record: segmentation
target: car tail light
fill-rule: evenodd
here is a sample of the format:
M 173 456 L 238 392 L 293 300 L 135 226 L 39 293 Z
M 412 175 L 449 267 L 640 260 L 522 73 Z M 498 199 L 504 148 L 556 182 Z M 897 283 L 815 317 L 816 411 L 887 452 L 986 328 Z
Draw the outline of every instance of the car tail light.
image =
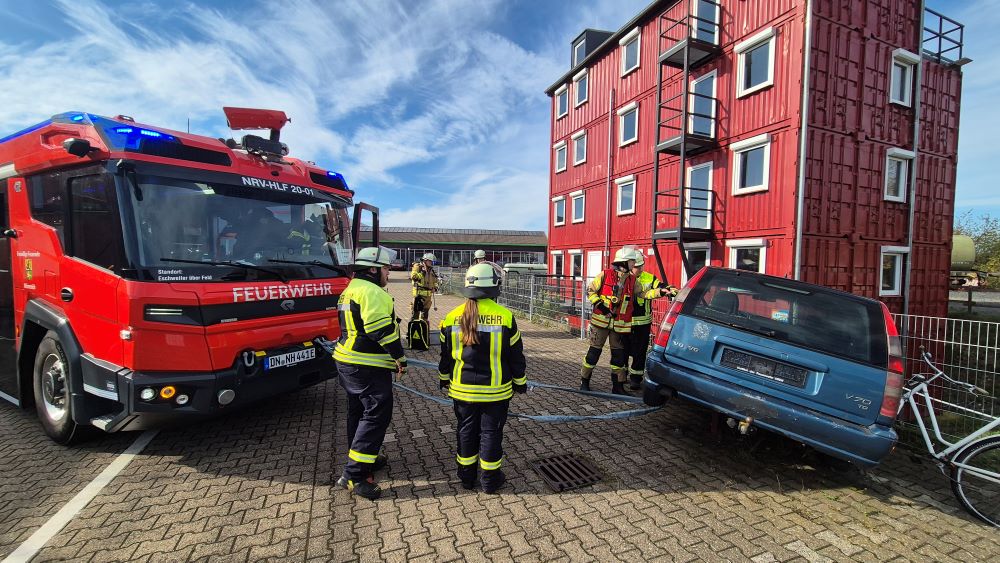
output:
M 888 359 L 886 379 L 880 415 L 894 419 L 897 415 L 903 383 L 904 362 L 902 356 L 901 340 L 896 326 L 886 305 L 881 304 L 885 324 L 888 348 Z
M 673 300 L 661 323 L 653 342 L 655 346 L 666 347 L 669 341 L 670 333 L 683 305 L 684 301 L 689 293 L 691 288 L 695 286 L 703 275 L 706 269 L 702 268 L 694 277 L 693 276 Z

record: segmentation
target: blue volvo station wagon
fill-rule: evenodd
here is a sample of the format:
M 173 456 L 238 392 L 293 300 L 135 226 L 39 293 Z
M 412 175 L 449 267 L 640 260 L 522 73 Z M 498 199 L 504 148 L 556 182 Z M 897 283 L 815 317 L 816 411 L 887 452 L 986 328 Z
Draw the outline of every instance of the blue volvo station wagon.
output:
M 866 468 L 876 466 L 892 449 L 898 437 L 893 428 L 901 391 L 903 364 L 898 333 L 888 309 L 881 302 L 811 284 L 745 271 L 707 267 L 693 277 L 672 303 L 654 339 L 644 383 L 644 402 L 657 407 L 673 396 L 692 401 L 742 422 L 742 427 L 757 426 L 809 445 L 821 452 Z

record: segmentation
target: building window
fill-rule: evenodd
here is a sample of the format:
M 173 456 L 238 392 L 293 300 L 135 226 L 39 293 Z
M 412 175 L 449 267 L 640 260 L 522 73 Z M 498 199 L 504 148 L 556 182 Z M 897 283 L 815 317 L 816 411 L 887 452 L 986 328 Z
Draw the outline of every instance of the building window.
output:
M 572 223 L 580 223 L 584 221 L 585 217 L 585 197 L 583 191 L 579 191 L 570 193 L 572 209 Z
M 890 71 L 890 82 L 889 93 L 891 102 L 909 107 L 912 102 L 913 79 L 914 69 L 921 60 L 919 56 L 903 49 L 897 49 L 893 53 Z
M 564 275 L 564 255 L 560 252 L 554 252 L 551 254 L 552 258 L 552 274 L 558 276 Z
M 908 185 L 911 165 L 914 157 L 914 152 L 892 148 L 887 151 L 885 175 L 884 199 L 888 201 L 905 202 L 907 198 Z
M 719 4 L 712 0 L 696 0 L 694 8 L 694 20 L 692 24 L 694 35 L 696 39 L 718 45 L 719 15 Z
M 690 133 L 712 138 L 715 137 L 716 95 L 716 80 L 717 72 L 714 70 L 692 81 L 691 86 L 691 92 L 689 96 L 689 109 L 690 113 L 688 126 Z
M 621 74 L 623 77 L 640 66 L 640 32 L 638 26 L 618 41 L 621 47 Z
M 564 117 L 568 112 L 568 87 L 564 85 L 555 91 L 556 109 L 556 118 L 558 119 Z
M 620 136 L 619 146 L 623 146 L 637 141 L 638 137 L 638 105 L 635 101 L 618 110 L 619 120 L 619 138 Z
M 566 170 L 567 166 L 567 148 L 565 140 L 553 145 L 554 152 L 555 168 L 556 173 L 558 173 Z
M 711 255 L 711 247 L 710 243 L 705 242 L 703 243 L 688 243 L 684 245 L 687 258 L 692 268 L 692 272 L 696 273 L 704 267 L 710 265 Z M 682 263 L 681 268 L 681 286 L 686 285 L 688 279 L 687 273 Z
M 733 269 L 764 273 L 766 262 L 766 242 L 762 239 L 745 239 L 739 240 L 727 241 L 726 245 L 729 249 L 729 267 Z
M 685 191 L 684 197 L 685 201 L 685 227 L 696 229 L 711 229 L 712 187 L 712 174 L 714 163 L 709 162 L 688 168 L 687 175 L 687 183 L 688 187 Z
M 563 197 L 553 198 L 553 226 L 565 225 L 565 198 Z
M 614 180 L 617 186 L 617 215 L 625 215 L 635 213 L 635 191 L 636 183 L 634 174 Z
M 572 66 L 575 67 L 582 62 L 586 55 L 586 48 L 585 39 L 581 39 L 573 46 L 573 62 Z
M 733 154 L 733 187 L 732 194 L 737 195 L 768 190 L 770 151 L 770 134 L 763 134 L 733 144 L 729 147 Z
M 576 250 L 578 251 L 571 251 L 571 275 L 576 278 L 579 278 L 583 276 L 583 256 L 582 251 Z
M 745 96 L 773 85 L 774 79 L 774 28 L 767 28 L 735 46 L 734 50 L 738 54 L 737 71 L 737 97 Z
M 586 70 L 583 70 L 574 77 L 575 107 L 580 106 L 588 100 L 588 74 Z
M 879 292 L 879 296 L 900 296 L 902 293 L 902 277 L 904 265 L 904 259 L 909 252 L 908 247 L 885 246 L 881 248 L 881 280 Z
M 578 165 L 585 162 L 587 157 L 587 136 L 585 130 L 582 130 L 572 135 L 574 155 L 574 165 Z

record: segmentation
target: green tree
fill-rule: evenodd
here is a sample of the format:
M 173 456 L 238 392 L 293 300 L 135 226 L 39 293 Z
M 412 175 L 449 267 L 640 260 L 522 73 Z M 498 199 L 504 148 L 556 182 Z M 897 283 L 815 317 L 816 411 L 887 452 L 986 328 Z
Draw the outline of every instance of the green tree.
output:
M 988 214 L 974 216 L 971 209 L 956 219 L 954 226 L 954 233 L 968 236 L 973 239 L 976 253 L 975 268 L 981 270 L 989 272 L 1000 272 L 1000 218 L 995 218 Z

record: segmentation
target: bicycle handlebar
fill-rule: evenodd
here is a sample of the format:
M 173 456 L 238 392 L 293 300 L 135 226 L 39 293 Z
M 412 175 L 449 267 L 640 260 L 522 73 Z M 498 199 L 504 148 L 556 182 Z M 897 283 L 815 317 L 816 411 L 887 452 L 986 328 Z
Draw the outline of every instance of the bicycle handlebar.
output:
M 915 374 L 910 380 L 923 379 L 925 383 L 929 383 L 938 377 L 941 377 L 956 386 L 966 389 L 967 391 L 978 395 L 989 396 L 990 392 L 974 384 L 955 380 L 948 375 L 932 363 L 932 355 L 921 346 L 921 358 L 934 372 L 933 376 L 929 378 L 925 378 L 924 374 Z

